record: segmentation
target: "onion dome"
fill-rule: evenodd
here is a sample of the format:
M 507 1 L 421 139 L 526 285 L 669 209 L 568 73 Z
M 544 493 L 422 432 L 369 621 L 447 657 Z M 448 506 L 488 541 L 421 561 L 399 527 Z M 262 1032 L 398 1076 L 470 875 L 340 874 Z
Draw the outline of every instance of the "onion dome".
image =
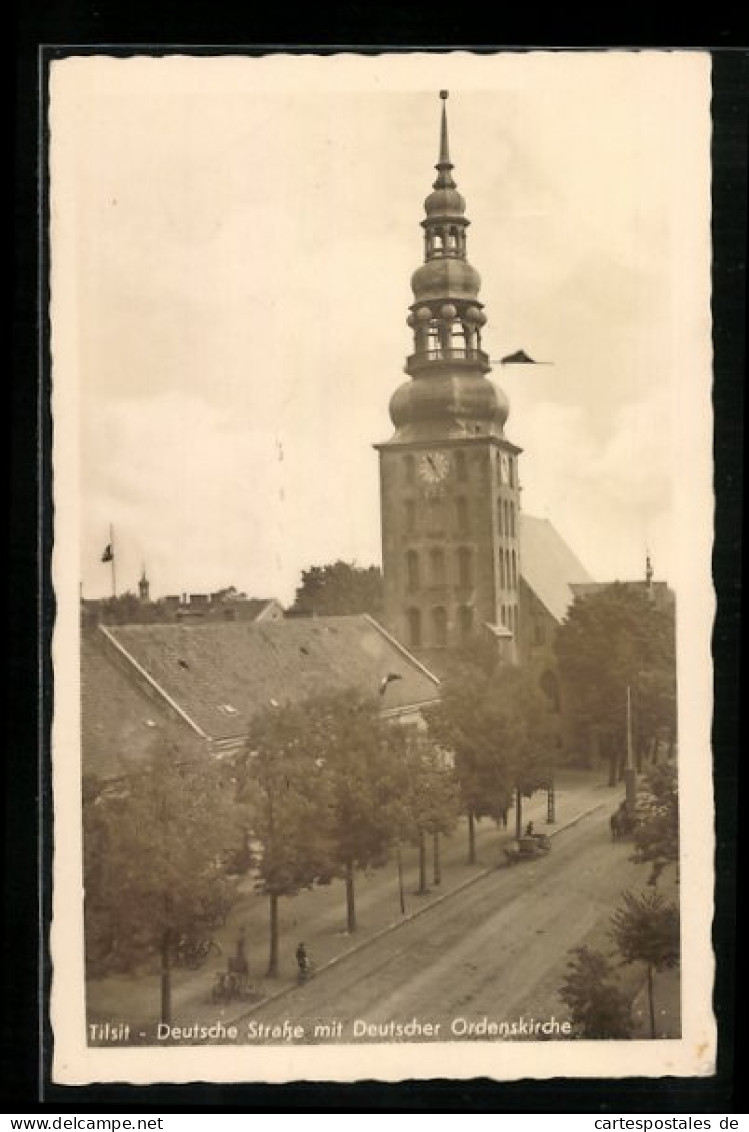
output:
M 446 218 L 463 217 L 466 206 L 465 200 L 456 188 L 437 188 L 424 200 L 424 209 L 429 218 Z
M 477 299 L 481 284 L 480 275 L 467 260 L 450 257 L 428 259 L 412 274 L 411 285 L 416 302 L 453 299 Z
M 392 396 L 389 407 L 391 419 L 397 429 L 425 424 L 431 421 L 445 422 L 450 420 L 484 425 L 489 432 L 501 434 L 509 413 L 509 402 L 505 394 L 489 380 L 478 374 L 455 374 L 435 375 L 425 379 L 411 380 L 401 385 Z

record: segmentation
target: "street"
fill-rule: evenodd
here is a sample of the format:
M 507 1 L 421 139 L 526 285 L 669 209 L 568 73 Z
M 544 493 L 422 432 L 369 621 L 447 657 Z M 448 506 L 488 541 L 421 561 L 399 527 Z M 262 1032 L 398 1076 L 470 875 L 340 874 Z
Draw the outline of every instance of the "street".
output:
M 600 809 L 556 835 L 550 855 L 493 872 L 448 899 L 316 975 L 311 981 L 243 1015 L 244 1022 L 303 1024 L 306 1041 L 315 1040 L 315 1030 L 327 1025 L 340 1040 L 351 1039 L 355 1021 L 374 1027 L 356 1036 L 377 1041 L 378 1023 L 393 1041 L 392 1025 L 419 1020 L 440 1024 L 439 1040 L 467 1036 L 455 1031 L 486 1018 L 509 1022 L 522 1017 L 544 1021 L 553 1015 L 564 1021 L 564 1008 L 555 995 L 568 962 L 568 952 L 597 931 L 596 947 L 602 945 L 602 931 L 623 890 L 643 885 L 643 870 L 629 862 L 632 844 L 610 842 L 607 811 Z

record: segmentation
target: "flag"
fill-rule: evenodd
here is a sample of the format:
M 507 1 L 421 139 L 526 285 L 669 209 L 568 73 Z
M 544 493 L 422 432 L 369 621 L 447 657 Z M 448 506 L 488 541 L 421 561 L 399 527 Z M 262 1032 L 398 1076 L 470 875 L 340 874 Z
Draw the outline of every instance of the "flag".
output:
M 101 559 L 102 563 L 113 561 L 114 557 L 113 548 L 110 542 L 105 548 L 102 554 Z
M 512 354 L 500 359 L 500 364 L 538 364 L 524 350 L 520 349 Z

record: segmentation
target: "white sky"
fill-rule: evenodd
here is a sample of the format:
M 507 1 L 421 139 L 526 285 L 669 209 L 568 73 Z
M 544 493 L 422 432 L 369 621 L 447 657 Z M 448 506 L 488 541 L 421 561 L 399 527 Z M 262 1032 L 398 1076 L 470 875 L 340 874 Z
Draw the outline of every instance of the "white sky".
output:
M 302 569 L 341 557 L 364 564 L 381 561 L 377 456 L 370 445 L 391 435 L 387 406 L 412 347 L 407 316 L 411 274 L 422 260 L 421 218 L 437 160 L 440 88 L 447 87 L 452 160 L 470 220 L 468 257 L 481 274 L 488 321 L 483 342 L 494 359 L 520 348 L 553 366 L 493 368 L 512 405 L 506 434 L 520 446 L 524 509 L 550 519 L 596 578 L 641 577 L 648 545 L 658 574 L 678 586 L 690 530 L 709 530 L 711 472 L 709 402 L 709 62 L 704 55 L 675 52 L 535 53 L 523 55 L 353 58 L 79 58 L 53 63 L 51 93 L 53 369 L 57 420 L 77 480 L 56 507 L 75 516 L 80 536 L 80 575 L 86 597 L 109 593 L 110 573 L 99 559 L 114 523 L 119 589 L 134 589 L 145 562 L 155 595 L 234 584 L 252 595 L 291 601 Z

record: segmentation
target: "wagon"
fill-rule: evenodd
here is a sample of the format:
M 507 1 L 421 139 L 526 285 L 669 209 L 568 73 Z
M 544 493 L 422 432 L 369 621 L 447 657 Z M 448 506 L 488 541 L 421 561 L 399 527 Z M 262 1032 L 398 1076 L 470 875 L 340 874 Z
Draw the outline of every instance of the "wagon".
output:
M 548 836 L 542 834 L 530 836 L 521 837 L 508 846 L 504 847 L 504 852 L 509 866 L 525 860 L 547 855 L 551 849 L 551 842 Z

